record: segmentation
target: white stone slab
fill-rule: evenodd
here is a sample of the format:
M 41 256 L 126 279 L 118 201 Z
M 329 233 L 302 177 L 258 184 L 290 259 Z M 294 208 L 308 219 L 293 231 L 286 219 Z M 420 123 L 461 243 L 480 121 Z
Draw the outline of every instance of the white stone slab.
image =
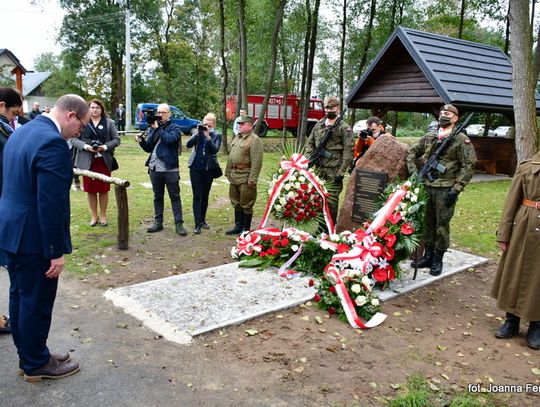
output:
M 104 296 L 128 313 L 141 320 L 144 325 L 171 341 L 183 344 L 189 343 L 193 336 L 230 325 L 238 324 L 264 314 L 295 306 L 312 299 L 316 291 L 306 285 L 310 277 L 281 278 L 275 270 L 260 271 L 253 269 L 239 268 L 237 262 L 225 265 L 106 291 Z M 432 277 L 427 269 L 418 270 L 417 279 L 413 280 L 413 269 L 409 267 L 410 260 L 401 264 L 403 272 L 400 280 L 392 282 L 387 290 L 376 292 L 382 301 L 387 301 L 398 296 L 459 272 L 486 262 L 485 258 L 453 250 L 449 250 L 445 256 L 442 276 Z
M 162 335 L 166 339 L 179 343 L 188 343 L 193 336 L 229 325 L 237 324 L 261 315 L 300 304 L 312 299 L 316 291 L 307 285 L 308 277 L 300 277 L 289 279 L 280 277 L 275 270 L 258 271 L 254 269 L 238 268 L 238 262 L 225 265 L 106 291 L 104 295 L 128 313 L 141 320 L 146 326 Z

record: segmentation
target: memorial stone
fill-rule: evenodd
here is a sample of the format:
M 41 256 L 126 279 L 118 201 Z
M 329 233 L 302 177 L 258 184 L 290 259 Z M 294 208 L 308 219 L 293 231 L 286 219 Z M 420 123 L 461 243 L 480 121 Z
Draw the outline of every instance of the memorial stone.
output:
M 398 179 L 406 179 L 408 175 L 406 163 L 406 159 L 409 149 L 408 145 L 399 141 L 394 136 L 382 135 L 375 142 L 360 159 L 356 162 L 356 168 L 368 172 L 383 173 L 387 173 L 387 182 L 391 183 Z M 348 230 L 352 231 L 357 229 L 361 225 L 362 221 L 352 219 L 356 185 L 357 170 L 354 170 L 349 178 L 344 200 L 339 211 L 336 228 L 337 232 Z

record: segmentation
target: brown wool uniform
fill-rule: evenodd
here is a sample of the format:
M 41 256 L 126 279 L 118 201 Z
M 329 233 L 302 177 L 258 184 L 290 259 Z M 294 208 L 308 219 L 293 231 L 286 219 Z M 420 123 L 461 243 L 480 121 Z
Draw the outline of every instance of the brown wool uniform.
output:
M 492 296 L 497 299 L 497 307 L 502 310 L 513 314 L 530 321 L 540 321 L 540 151 L 531 160 L 521 163 L 516 170 L 508 193 L 497 233 L 497 242 L 509 242 L 508 247 L 501 257 L 491 292 Z M 530 206 L 523 205 L 523 198 L 537 203 L 538 209 Z
M 337 176 L 344 176 L 354 156 L 354 138 L 352 128 L 346 123 L 342 121 L 333 132 L 324 149 L 333 155 L 329 158 L 321 158 L 320 165 L 317 165 L 318 175 L 327 182 L 334 183 L 335 187 L 333 192 L 335 192 L 333 199 L 329 203 L 329 207 L 334 223 L 337 217 L 339 195 L 343 188 L 343 182 L 335 184 L 333 179 Z M 314 127 L 306 143 L 305 150 L 305 156 L 308 157 L 316 150 L 325 134 L 328 127 L 325 124 L 325 119 L 321 119 Z
M 440 163 L 447 168 L 446 172 L 438 174 L 438 178 L 431 182 L 425 178 L 424 183 L 427 187 L 428 197 L 426 212 L 425 242 L 436 249 L 446 251 L 450 243 L 450 221 L 454 214 L 455 204 L 448 208 L 445 204 L 444 199 L 447 193 L 452 189 L 459 194 L 472 177 L 476 161 L 476 154 L 473 146 L 468 137 L 462 133 L 457 133 L 453 138 L 445 152 L 439 159 Z M 407 157 L 407 165 L 410 174 L 419 170 L 417 163 L 419 158 L 423 157 L 427 160 L 441 144 L 435 133 L 428 133 L 412 146 Z
M 257 182 L 262 167 L 263 159 L 263 147 L 262 142 L 258 136 L 253 132 L 245 135 L 241 134 L 236 135 L 232 140 L 230 144 L 230 153 L 225 171 L 225 175 L 230 182 L 229 195 L 231 202 L 235 210 L 240 210 L 247 214 L 252 214 L 257 195 L 257 188 L 248 188 L 248 181 Z

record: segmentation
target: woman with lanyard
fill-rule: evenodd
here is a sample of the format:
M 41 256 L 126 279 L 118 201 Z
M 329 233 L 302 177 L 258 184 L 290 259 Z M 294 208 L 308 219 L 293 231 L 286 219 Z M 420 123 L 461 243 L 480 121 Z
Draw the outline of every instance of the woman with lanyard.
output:
M 14 131 L 10 124 L 18 113 L 22 105 L 22 99 L 20 94 L 15 89 L 7 87 L 1 87 L 0 90 L 0 196 L 2 192 L 3 162 L 3 151 L 4 147 L 7 142 L 9 137 Z M 0 314 L 0 333 L 11 333 L 9 317 Z M 7 257 L 4 251 L 0 248 L 0 266 L 7 266 Z
M 114 156 L 114 149 L 120 144 L 120 140 L 115 123 L 108 118 L 103 103 L 97 99 L 92 99 L 89 103 L 91 119 L 87 125 L 85 130 L 78 139 L 72 139 L 73 146 L 78 150 L 75 160 L 75 167 L 81 169 L 88 170 L 110 176 L 112 171 L 118 168 L 113 168 Z M 107 226 L 107 221 L 108 193 L 110 189 L 110 184 L 87 177 L 83 177 L 83 189 L 88 195 L 88 200 L 91 212 L 91 219 L 90 226 L 95 227 L 98 223 L 98 203 L 99 201 L 100 212 L 99 221 L 101 226 Z
M 208 199 L 213 179 L 219 177 L 223 174 L 218 162 L 216 155 L 220 148 L 222 138 L 221 134 L 215 131 L 216 123 L 216 116 L 212 113 L 208 113 L 203 120 L 203 124 L 198 126 L 198 130 L 187 142 L 186 146 L 189 148 L 194 147 L 189 158 L 188 163 L 193 194 L 193 210 L 195 223 L 194 234 L 200 234 L 202 229 L 209 229 L 206 219 L 206 214 L 208 206 Z

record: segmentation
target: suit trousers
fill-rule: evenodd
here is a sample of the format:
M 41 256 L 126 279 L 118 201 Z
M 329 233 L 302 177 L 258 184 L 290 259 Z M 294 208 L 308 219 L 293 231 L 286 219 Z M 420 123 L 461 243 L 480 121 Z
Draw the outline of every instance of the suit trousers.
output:
M 164 201 L 165 186 L 167 189 L 171 203 L 175 224 L 183 224 L 182 209 L 182 205 L 180 196 L 179 175 L 178 171 L 159 172 L 150 170 L 149 173 L 153 189 L 154 197 L 154 205 L 155 221 L 158 223 L 163 223 Z
M 190 169 L 190 174 L 193 196 L 193 211 L 195 223 L 195 226 L 201 226 L 206 220 L 206 214 L 207 212 L 209 195 L 213 180 L 213 176 L 211 171 L 194 169 Z
M 14 254 L 8 252 L 8 269 L 10 280 L 9 308 L 12 336 L 20 358 L 23 362 L 24 371 L 28 374 L 49 362 L 50 354 L 46 344 L 51 324 L 52 314 L 58 283 L 58 278 L 48 278 L 44 275 L 50 267 L 50 261 L 37 254 Z

